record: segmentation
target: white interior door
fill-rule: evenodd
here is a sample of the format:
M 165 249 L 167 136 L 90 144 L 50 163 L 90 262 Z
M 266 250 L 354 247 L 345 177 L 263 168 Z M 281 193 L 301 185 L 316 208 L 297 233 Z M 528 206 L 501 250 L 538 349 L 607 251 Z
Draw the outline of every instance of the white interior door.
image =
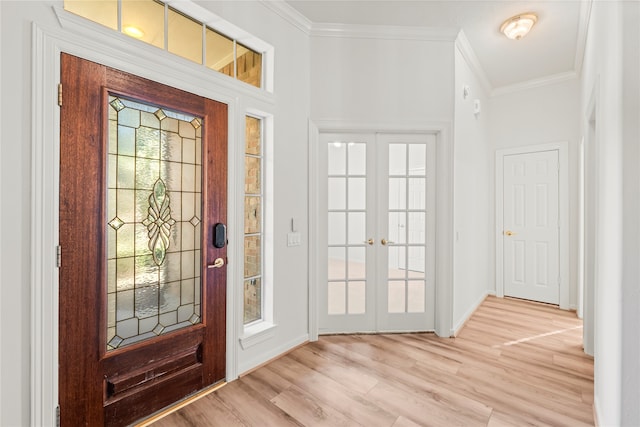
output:
M 324 134 L 320 136 L 320 168 L 327 173 L 321 181 L 319 198 L 322 212 L 321 228 L 326 227 L 326 241 L 319 241 L 319 246 L 327 249 L 320 255 L 319 278 L 319 333 L 434 330 L 434 256 L 435 136 L 427 135 Z
M 559 258 L 559 193 L 558 150 L 536 152 L 504 156 L 503 179 L 503 194 L 504 224 L 503 237 L 504 295 L 555 304 L 559 304 L 559 285 L 560 281 Z

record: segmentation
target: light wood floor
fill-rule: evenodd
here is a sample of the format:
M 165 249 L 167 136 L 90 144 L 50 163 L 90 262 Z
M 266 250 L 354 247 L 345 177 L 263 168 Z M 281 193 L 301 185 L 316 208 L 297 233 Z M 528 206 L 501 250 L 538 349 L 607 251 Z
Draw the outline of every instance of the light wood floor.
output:
M 522 426 L 533 425 L 572 426 L 593 425 L 592 409 L 593 395 L 593 360 L 581 351 L 582 322 L 571 312 L 565 312 L 547 305 L 489 297 L 473 315 L 457 338 L 445 339 L 429 334 L 405 334 L 324 336 L 317 342 L 305 345 L 156 422 L 153 427 L 212 426 L 392 426 L 399 427 L 423 425 L 444 426 Z

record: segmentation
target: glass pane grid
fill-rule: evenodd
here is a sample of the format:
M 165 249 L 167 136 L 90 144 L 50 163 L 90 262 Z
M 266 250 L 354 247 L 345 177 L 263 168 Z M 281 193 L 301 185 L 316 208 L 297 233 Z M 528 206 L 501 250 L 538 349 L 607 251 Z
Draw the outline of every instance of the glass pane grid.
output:
M 106 230 L 107 234 L 107 349 L 111 350 L 200 322 L 201 210 L 201 154 L 201 131 L 202 119 L 124 98 L 111 95 L 107 106 L 110 122 L 108 139 L 107 206 Z
M 353 315 L 365 313 L 366 309 L 366 188 L 366 147 L 364 143 L 348 142 L 330 142 L 327 147 L 329 156 L 328 185 L 328 210 L 330 231 L 328 249 L 328 315 Z
M 425 306 L 425 293 L 424 270 L 426 261 L 425 256 L 425 241 L 426 210 L 424 192 L 426 188 L 426 145 L 420 144 L 393 143 L 389 147 L 389 232 L 390 240 L 395 241 L 389 248 L 388 299 L 388 313 L 397 313 L 424 312 Z M 414 228 L 418 228 L 418 237 L 416 238 Z
M 263 85 L 263 53 L 247 47 L 209 27 L 197 20 L 159 0 L 108 0 L 94 1 L 64 0 L 64 9 L 70 12 L 186 59 L 260 89 Z M 121 19 L 119 24 L 118 13 L 121 9 Z
M 244 324 L 247 325 L 262 319 L 263 313 L 263 261 L 264 249 L 262 244 L 263 226 L 263 191 L 264 171 L 262 167 L 262 120 L 255 117 L 245 116 L 245 201 L 244 212 L 245 218 L 244 237 Z

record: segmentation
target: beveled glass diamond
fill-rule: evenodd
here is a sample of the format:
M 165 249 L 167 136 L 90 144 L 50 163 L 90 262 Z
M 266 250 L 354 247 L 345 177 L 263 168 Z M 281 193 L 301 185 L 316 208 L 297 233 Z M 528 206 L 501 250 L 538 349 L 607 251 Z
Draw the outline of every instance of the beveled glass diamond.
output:
M 195 118 L 190 122 L 195 129 L 198 129 L 201 125 L 201 121 L 197 118 Z
M 189 322 L 193 324 L 195 324 L 199 322 L 200 317 L 198 315 L 194 314 L 189 318 Z
M 158 109 L 154 114 L 161 122 L 164 118 L 168 117 L 167 116 L 162 109 Z
M 108 224 L 115 230 L 117 230 L 123 226 L 124 224 L 124 223 L 121 219 L 116 216 L 116 217 L 111 220 Z
M 123 102 L 118 98 L 115 98 L 114 100 L 110 102 L 110 105 L 118 112 L 125 108 L 125 106 Z
M 118 348 L 120 345 L 120 344 L 125 340 L 117 335 L 115 335 L 108 343 L 108 345 L 114 348 Z
M 163 332 L 165 328 L 166 327 L 159 323 L 154 327 L 154 328 L 152 331 L 154 334 L 159 335 Z
M 195 216 L 191 218 L 189 222 L 195 227 L 196 226 L 200 223 L 200 219 Z

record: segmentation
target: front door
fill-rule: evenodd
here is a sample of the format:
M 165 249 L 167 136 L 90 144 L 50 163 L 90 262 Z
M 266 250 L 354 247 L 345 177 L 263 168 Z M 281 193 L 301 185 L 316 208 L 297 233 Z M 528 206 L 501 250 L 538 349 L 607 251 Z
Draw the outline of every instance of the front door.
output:
M 59 396 L 61 424 L 69 426 L 127 425 L 225 378 L 226 282 L 226 250 L 220 225 L 226 223 L 227 155 L 227 105 L 62 53 L 62 89 L 60 153 L 60 237 L 61 255 L 59 305 Z
M 434 287 L 435 197 L 435 136 L 422 134 L 321 134 L 320 164 L 325 173 L 321 190 L 321 207 L 326 214 L 322 223 L 327 233 L 321 233 L 320 247 L 326 248 L 320 256 L 321 265 L 319 293 L 319 333 L 379 332 L 384 331 L 428 331 L 434 329 L 435 295 Z
M 538 152 L 509 155 L 504 157 L 503 175 L 504 219 L 503 241 L 504 253 L 504 295 L 555 304 L 559 304 L 559 195 L 558 150 Z

